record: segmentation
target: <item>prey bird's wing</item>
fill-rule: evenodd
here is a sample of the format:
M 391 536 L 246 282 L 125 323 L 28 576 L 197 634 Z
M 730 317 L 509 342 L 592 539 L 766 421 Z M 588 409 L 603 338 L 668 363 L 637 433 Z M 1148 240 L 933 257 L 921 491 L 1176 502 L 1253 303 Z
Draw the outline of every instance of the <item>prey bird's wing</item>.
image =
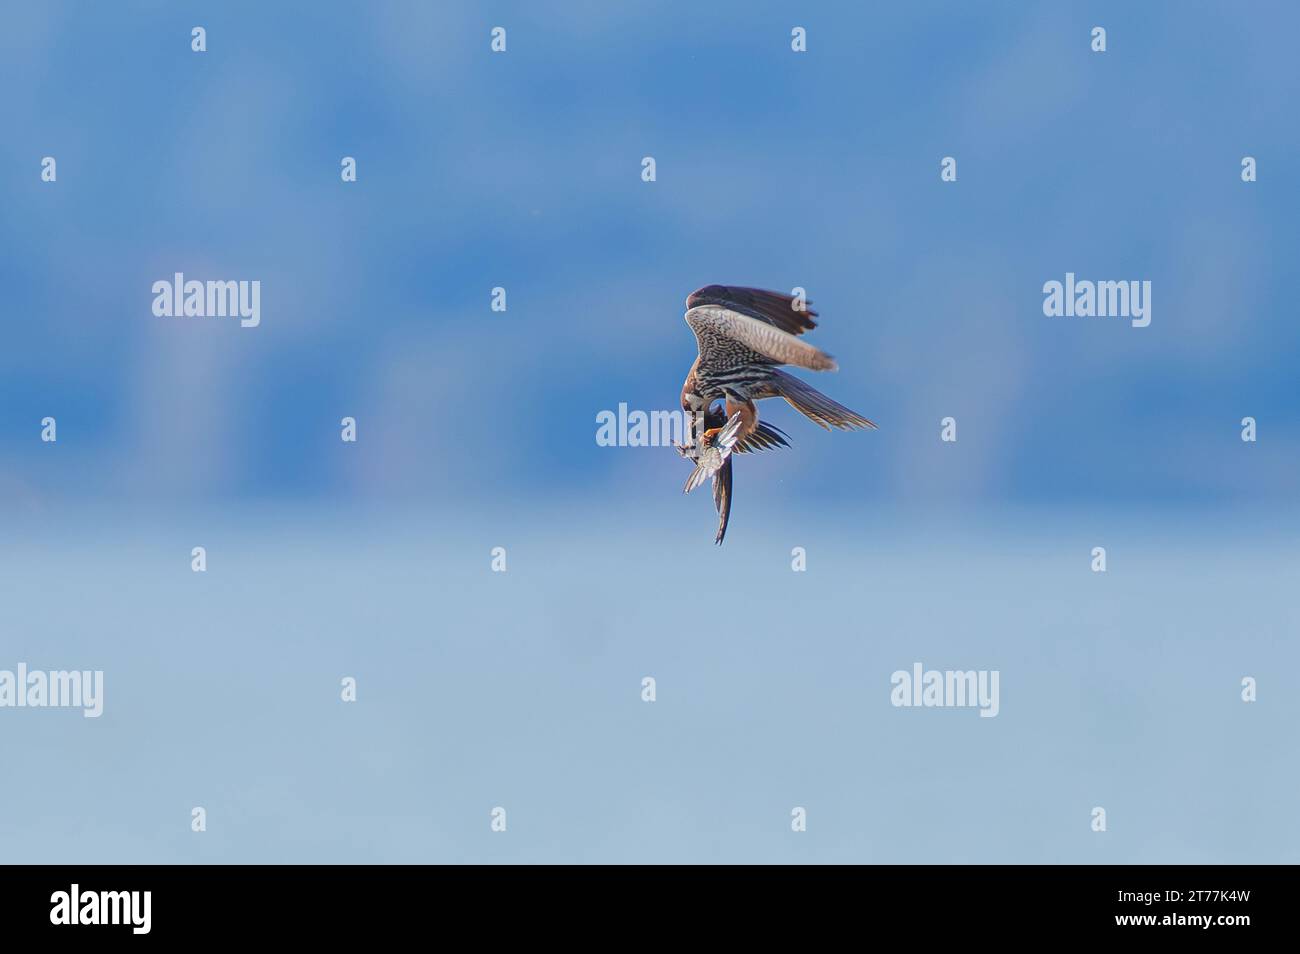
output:
M 701 305 L 687 310 L 685 320 L 695 333 L 701 357 L 720 356 L 728 363 L 745 364 L 746 352 L 772 363 L 792 365 L 812 370 L 835 370 L 837 366 L 828 354 L 770 323 L 721 306 Z
M 718 471 L 727 458 L 717 451 L 707 454 L 701 454 L 698 458 L 694 468 L 689 476 L 682 492 L 689 494 L 700 486 Z
M 700 486 L 717 472 L 729 457 L 737 441 L 740 428 L 743 422 L 741 414 L 738 412 L 732 416 L 724 427 L 713 436 L 712 443 L 701 443 L 698 448 L 695 467 L 685 484 L 684 493 L 688 494 Z

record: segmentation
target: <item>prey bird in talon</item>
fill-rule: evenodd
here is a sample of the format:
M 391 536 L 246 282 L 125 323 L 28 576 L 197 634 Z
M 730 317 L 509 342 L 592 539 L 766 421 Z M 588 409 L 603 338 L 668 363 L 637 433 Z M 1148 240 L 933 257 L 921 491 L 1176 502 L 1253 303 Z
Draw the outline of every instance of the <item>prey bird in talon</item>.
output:
M 696 467 L 685 484 L 684 493 L 689 493 L 718 472 L 729 457 L 738 438 L 742 422 L 742 416 L 738 413 L 732 416 L 723 427 L 715 431 L 711 439 L 698 441 L 695 455 Z
M 732 487 L 732 463 L 731 454 L 724 454 L 720 450 L 715 453 L 722 457 L 722 466 L 714 474 L 714 507 L 718 508 L 718 533 L 714 538 L 714 543 L 722 543 L 727 531 L 727 525 L 731 517 Z M 737 454 L 747 454 L 751 451 L 762 451 L 772 447 L 789 447 L 784 430 L 760 420 L 758 425 L 745 441 L 732 442 L 731 450 Z M 722 428 L 727 422 L 727 417 L 720 407 L 709 408 L 694 427 L 696 433 L 701 435 L 706 428 Z M 698 460 L 701 455 L 701 448 L 699 442 L 676 449 L 687 460 Z M 694 489 L 693 482 L 699 464 L 686 484 L 686 494 Z M 710 450 L 707 446 L 702 450 L 707 455 Z
M 717 446 L 716 435 L 712 446 L 694 438 L 695 443 L 677 448 L 681 456 L 698 463 L 689 480 L 685 492 L 694 489 L 708 474 L 696 478 L 701 470 L 699 463 L 701 456 L 707 457 L 712 453 L 721 458 L 720 466 L 712 473 L 714 502 L 719 516 L 719 524 L 715 539 L 716 545 L 723 542 L 729 521 L 732 495 L 732 460 L 729 452 L 742 453 L 778 447 L 788 447 L 789 443 L 783 431 L 767 422 L 759 422 L 755 430 L 743 441 L 731 441 L 728 452 L 724 452 Z M 728 422 L 724 413 L 719 407 L 712 407 L 692 424 L 694 434 L 702 434 L 706 428 L 722 429 Z
M 756 400 L 778 396 L 822 428 L 876 428 L 875 424 L 779 368 L 783 364 L 814 370 L 836 370 L 837 366 L 829 355 L 797 337 L 816 326 L 817 312 L 805 307 L 803 301 L 780 293 L 738 286 L 708 285 L 688 296 L 685 320 L 695 333 L 699 352 L 682 388 L 681 406 L 691 420 L 693 446 L 679 447 L 679 453 L 697 464 L 684 489 L 688 493 L 712 475 L 715 505 L 721 520 L 715 542 L 721 544 L 728 524 L 732 493 L 732 453 L 788 445 L 783 433 L 758 420 Z M 714 408 L 714 401 L 725 401 L 725 411 Z

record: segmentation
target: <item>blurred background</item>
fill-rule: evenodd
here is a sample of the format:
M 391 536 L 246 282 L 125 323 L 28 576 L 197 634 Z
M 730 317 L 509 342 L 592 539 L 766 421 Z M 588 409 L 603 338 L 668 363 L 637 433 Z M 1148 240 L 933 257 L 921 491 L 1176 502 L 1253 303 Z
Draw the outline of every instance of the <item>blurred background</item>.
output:
M 0 21 L 0 668 L 104 669 L 106 713 L 0 709 L 0 861 L 335 861 L 1294 862 L 1300 858 L 1295 637 L 1300 439 L 1296 305 L 1300 78 L 1290 47 L 1300 16 L 1291 4 L 798 4 L 380 3 L 358 7 L 244 3 L 6 4 Z M 795 446 L 738 461 L 732 528 L 718 550 L 711 500 L 679 494 L 687 469 L 671 449 L 598 447 L 596 414 L 619 407 L 672 409 L 696 348 L 681 317 L 686 294 L 710 282 L 806 289 L 822 319 L 813 339 L 841 364 L 814 384 L 880 424 L 879 432 L 827 434 L 773 401 L 760 407 Z M 1001 714 L 892 708 L 889 675 L 917 661 L 936 669 L 1000 669 Z M 154 318 L 151 285 L 178 271 L 193 279 L 261 281 L 261 324 Z M 1150 280 L 1152 321 L 1045 318 L 1042 285 L 1070 271 L 1090 280 Z M 342 676 L 358 678 L 358 703 L 338 701 Z M 509 832 L 489 832 L 489 810 L 507 808 Z M 1108 573 L 1090 573 L 1092 547 L 1108 548 Z M 958 182 L 939 182 L 941 157 L 957 158 Z M 808 808 L 808 832 L 790 832 L 791 807 Z M 1259 182 L 1241 182 L 1241 157 L 1257 157 Z M 1240 701 L 1242 677 L 1259 680 L 1259 702 Z M 489 52 L 492 27 L 507 28 L 507 53 Z M 341 157 L 356 157 L 358 182 L 340 182 Z M 489 572 L 494 546 L 507 548 L 508 573 Z M 208 573 L 189 571 L 196 545 L 208 547 Z M 39 440 L 43 417 L 58 419 L 58 443 Z M 1107 808 L 1109 831 L 1089 830 L 1092 807 Z M 207 29 L 207 53 L 190 51 L 191 27 Z M 209 831 L 189 831 L 190 808 L 202 805 Z M 57 158 L 58 182 L 40 181 L 43 156 Z M 342 417 L 357 419 L 357 443 L 339 440 Z M 658 702 L 640 701 L 645 675 L 658 679 Z M 808 52 L 790 51 L 792 27 L 806 28 Z M 808 572 L 791 573 L 791 548 L 806 549 Z M 1091 52 L 1092 27 L 1107 28 L 1107 52 Z M 1258 442 L 1240 440 L 1244 416 L 1257 418 Z M 958 442 L 938 440 L 946 416 L 957 419 Z M 492 287 L 507 289 L 508 311 L 490 310 Z M 657 182 L 641 181 L 642 157 L 656 158 Z

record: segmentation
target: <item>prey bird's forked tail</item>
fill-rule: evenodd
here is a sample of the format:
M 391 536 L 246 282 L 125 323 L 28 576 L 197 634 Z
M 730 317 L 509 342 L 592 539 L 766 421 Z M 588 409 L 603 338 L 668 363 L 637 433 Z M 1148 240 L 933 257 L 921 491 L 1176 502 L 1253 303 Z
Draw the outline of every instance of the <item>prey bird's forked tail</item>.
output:
M 772 369 L 770 386 L 775 396 L 781 396 L 793 407 L 815 423 L 827 429 L 833 427 L 846 430 L 865 428 L 877 429 L 876 424 L 830 398 L 805 382 L 779 369 Z
M 713 491 L 714 501 L 719 517 L 719 523 L 714 544 L 721 545 L 724 540 L 729 520 L 732 498 L 732 459 L 729 455 L 724 461 L 719 471 L 713 477 Z

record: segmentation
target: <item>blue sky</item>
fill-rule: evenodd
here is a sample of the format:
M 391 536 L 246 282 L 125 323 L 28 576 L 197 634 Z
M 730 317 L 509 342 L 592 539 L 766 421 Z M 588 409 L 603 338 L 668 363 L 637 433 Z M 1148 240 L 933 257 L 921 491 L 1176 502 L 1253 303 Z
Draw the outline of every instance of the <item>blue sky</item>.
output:
M 824 316 L 817 338 L 844 369 L 818 384 L 883 425 L 880 433 L 845 437 L 809 433 L 785 407 L 764 410 L 794 432 L 800 451 L 764 465 L 838 498 L 926 502 L 930 494 L 1010 502 L 1290 501 L 1297 491 L 1294 297 L 1296 127 L 1288 120 L 1299 82 L 1286 56 L 1288 6 L 1256 4 L 1248 15 L 1219 5 L 984 6 L 937 4 L 795 11 L 777 3 L 635 10 L 596 4 L 383 4 L 366 14 L 301 4 L 144 5 L 122 11 L 57 3 L 5 11 L 3 280 L 9 292 L 0 430 L 5 477 L 21 495 L 251 499 L 310 496 L 416 500 L 594 492 L 632 478 L 649 490 L 679 468 L 670 454 L 608 452 L 594 446 L 594 416 L 601 408 L 674 406 L 694 344 L 680 317 L 685 293 L 712 281 L 807 289 Z M 262 281 L 264 322 L 258 329 L 178 325 L 152 317 L 150 285 L 174 274 Z M 1044 318 L 1041 286 L 1067 273 L 1153 282 L 1152 327 Z M 47 413 L 64 429 L 59 467 L 31 436 Z M 357 417 L 367 459 L 338 446 L 338 419 Z M 959 419 L 961 465 L 934 437 L 946 415 Z M 487 34 L 498 23 L 508 26 L 508 53 L 489 55 Z M 1092 54 L 1087 31 L 1105 21 L 1110 49 Z M 1238 421 L 1257 417 L 1262 441 L 1243 446 Z M 189 28 L 203 20 L 210 50 L 190 52 Z M 808 28 L 809 53 L 788 49 L 794 21 Z M 58 158 L 58 184 L 39 182 L 39 159 Z M 1258 157 L 1259 182 L 1240 182 L 1241 156 Z M 358 158 L 359 182 L 339 181 L 341 156 Z M 942 156 L 958 158 L 958 183 L 938 181 Z M 509 311 L 489 311 L 490 289 L 507 288 Z M 642 156 L 657 158 L 658 182 L 640 181 Z M 445 463 L 465 453 L 479 464 L 466 472 Z
M 9 527 L 1 663 L 105 669 L 110 702 L 94 726 L 51 712 L 0 713 L 0 741 L 51 786 L 0 795 L 0 832 L 25 860 L 331 860 L 909 860 L 1280 860 L 1295 860 L 1299 839 L 1283 793 L 1294 790 L 1295 614 L 1280 594 L 1292 586 L 1300 441 L 1296 305 L 1300 79 L 1291 45 L 1300 17 L 1293 4 L 423 3 L 8 4 L 0 12 L 0 263 L 0 511 Z M 879 432 L 828 434 L 767 401 L 760 413 L 789 432 L 794 448 L 739 461 L 732 533 L 718 553 L 706 496 L 680 499 L 685 469 L 671 449 L 597 447 L 596 414 L 610 408 L 674 408 L 695 344 L 681 317 L 687 293 L 712 281 L 807 290 L 822 318 L 813 339 L 840 361 L 816 386 L 879 423 Z M 994 721 L 889 708 L 888 675 L 917 661 L 1003 671 L 1004 708 Z M 155 318 L 151 284 L 173 276 L 262 282 L 261 325 Z M 1044 317 L 1042 285 L 1065 277 L 1152 282 L 1152 323 Z M 458 826 L 505 798 L 520 807 L 519 839 L 506 848 Z M 782 818 L 803 798 L 840 820 L 803 847 L 783 841 Z M 1142 821 L 1098 847 L 1085 815 L 1102 798 Z M 207 802 L 224 821 L 200 844 L 188 832 L 188 806 Z M 363 697 L 351 719 L 333 698 L 340 674 L 362 673 Z M 665 673 L 664 701 L 642 708 L 634 689 L 646 671 Z M 46 794 L 78 785 L 77 766 L 97 775 L 98 801 Z M 1235 695 L 1245 673 L 1270 686 L 1253 709 Z M 494 545 L 519 553 L 503 580 L 486 569 Z M 791 547 L 809 551 L 808 584 L 790 584 Z M 191 546 L 214 552 L 206 578 L 188 572 Z M 1094 545 L 1112 551 L 1107 577 L 1087 572 Z M 683 631 L 682 611 L 734 623 Z M 507 53 L 490 53 L 489 30 L 507 28 Z M 357 418 L 358 442 L 339 441 L 341 417 Z M 44 416 L 58 418 L 58 443 L 39 440 Z M 790 51 L 791 27 L 807 28 L 808 52 Z M 341 157 L 357 158 L 358 182 L 340 181 Z M 941 157 L 957 158 L 958 181 L 940 182 Z M 1258 159 L 1258 182 L 1241 182 L 1241 157 Z M 58 182 L 40 181 L 43 156 L 57 158 Z M 1240 440 L 1242 417 L 1257 418 L 1259 441 Z M 207 53 L 190 51 L 193 26 L 207 28 Z M 959 422 L 955 445 L 938 440 L 946 416 Z M 489 309 L 492 287 L 507 288 L 508 311 Z M 1108 29 L 1104 55 L 1088 46 L 1095 25 Z M 641 157 L 656 158 L 657 181 L 641 181 Z M 949 791 L 946 764 L 971 784 Z

